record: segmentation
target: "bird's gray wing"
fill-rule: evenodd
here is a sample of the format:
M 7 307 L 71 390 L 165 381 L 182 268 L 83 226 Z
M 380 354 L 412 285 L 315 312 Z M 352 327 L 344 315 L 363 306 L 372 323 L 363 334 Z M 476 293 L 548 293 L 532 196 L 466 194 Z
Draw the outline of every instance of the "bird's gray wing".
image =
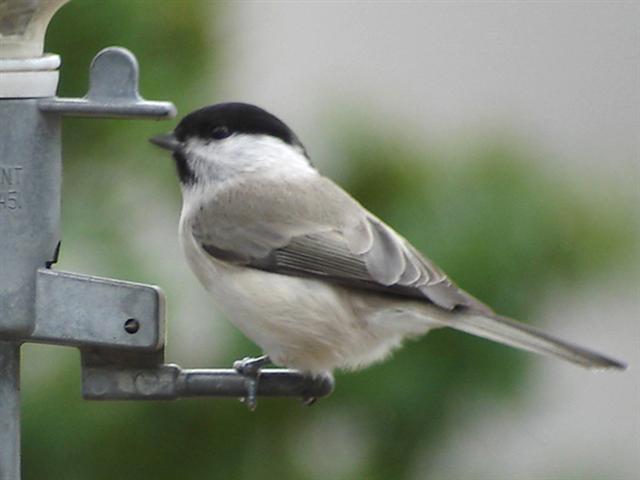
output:
M 425 300 L 448 310 L 461 306 L 480 311 L 491 312 L 489 308 L 459 288 L 431 261 L 422 255 L 402 237 L 365 209 L 329 179 L 318 176 L 303 182 L 288 183 L 282 180 L 256 182 L 243 188 L 220 192 L 192 216 L 191 225 L 194 238 L 206 253 L 219 260 L 279 274 L 314 278 L 355 288 L 371 290 Z

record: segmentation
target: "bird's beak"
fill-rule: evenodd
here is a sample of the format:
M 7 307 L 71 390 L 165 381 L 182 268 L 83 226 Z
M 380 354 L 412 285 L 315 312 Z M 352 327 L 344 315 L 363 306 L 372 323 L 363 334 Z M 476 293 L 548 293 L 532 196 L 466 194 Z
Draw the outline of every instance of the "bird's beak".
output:
M 159 147 L 171 151 L 175 151 L 181 148 L 182 144 L 176 137 L 173 132 L 169 132 L 171 133 L 162 134 L 152 137 L 148 140 Z

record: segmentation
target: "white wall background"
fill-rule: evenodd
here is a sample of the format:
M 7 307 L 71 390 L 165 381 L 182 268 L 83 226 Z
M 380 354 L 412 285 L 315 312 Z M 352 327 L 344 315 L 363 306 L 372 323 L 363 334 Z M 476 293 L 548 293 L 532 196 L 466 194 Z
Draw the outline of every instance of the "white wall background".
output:
M 572 169 L 581 172 L 588 168 L 626 177 L 625 171 L 638 166 L 640 114 L 640 2 L 329 2 L 240 2 L 227 5 L 221 40 L 225 45 L 223 96 L 257 102 L 289 120 L 312 147 L 322 148 L 318 122 L 342 108 L 362 104 L 378 114 L 377 122 L 383 125 L 391 118 L 409 123 L 410 128 L 434 137 L 450 138 L 489 128 L 512 131 L 553 149 L 554 157 L 573 163 Z

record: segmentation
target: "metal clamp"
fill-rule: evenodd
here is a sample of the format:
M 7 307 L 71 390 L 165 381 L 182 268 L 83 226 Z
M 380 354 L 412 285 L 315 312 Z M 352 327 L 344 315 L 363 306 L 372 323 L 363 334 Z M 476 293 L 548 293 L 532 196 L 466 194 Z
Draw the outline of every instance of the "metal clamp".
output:
M 141 97 L 138 90 L 139 70 L 137 59 L 129 50 L 121 47 L 109 47 L 99 52 L 92 61 L 90 72 L 89 90 L 84 98 L 61 98 L 57 97 L 42 99 L 37 103 L 41 111 L 71 116 L 106 118 L 142 118 L 162 119 L 176 117 L 176 108 L 171 102 L 148 101 Z

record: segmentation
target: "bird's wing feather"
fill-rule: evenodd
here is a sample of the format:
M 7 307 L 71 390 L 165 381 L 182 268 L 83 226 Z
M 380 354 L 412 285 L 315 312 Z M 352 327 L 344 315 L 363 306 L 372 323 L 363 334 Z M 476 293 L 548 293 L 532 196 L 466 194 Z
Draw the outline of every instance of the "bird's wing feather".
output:
M 352 287 L 427 300 L 447 310 L 462 306 L 481 312 L 492 312 L 489 308 L 459 288 L 432 262 L 421 254 L 403 238 L 364 208 L 330 180 L 318 175 L 302 181 L 288 182 L 282 179 L 256 181 L 242 189 L 222 189 L 194 214 L 191 222 L 193 235 L 206 253 L 219 260 L 280 274 L 315 278 Z

